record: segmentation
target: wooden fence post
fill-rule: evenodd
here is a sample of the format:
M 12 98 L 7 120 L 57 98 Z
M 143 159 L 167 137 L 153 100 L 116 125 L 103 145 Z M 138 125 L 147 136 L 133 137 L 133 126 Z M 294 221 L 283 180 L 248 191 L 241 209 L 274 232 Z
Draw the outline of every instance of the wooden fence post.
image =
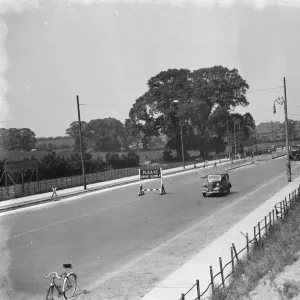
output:
M 272 225 L 272 219 L 271 212 L 269 212 L 269 230 Z
M 233 249 L 234 248 L 230 247 L 231 253 L 231 259 L 232 269 L 232 273 L 234 273 L 234 260 Z
M 211 279 L 212 293 L 213 298 L 215 294 L 214 283 L 213 270 L 211 265 L 210 267 L 210 275 Z
M 248 233 L 246 233 L 246 237 L 247 249 L 247 254 L 249 254 L 249 240 Z
M 265 218 L 265 236 L 267 232 L 267 217 L 265 216 L 264 220 Z
M 258 222 L 258 228 L 259 238 L 259 242 L 261 242 L 261 233 L 260 226 L 260 222 Z
M 219 258 L 220 268 L 222 283 L 224 290 L 225 288 L 225 283 L 223 269 L 222 264 L 222 260 L 220 256 Z
M 283 215 L 282 209 L 283 210 L 282 206 L 282 202 L 280 202 L 280 210 L 281 220 Z
M 185 294 L 181 294 L 181 300 L 185 300 Z
M 201 295 L 200 292 L 200 284 L 199 280 L 196 280 L 197 294 L 197 300 L 200 300 Z
M 276 210 L 272 209 L 273 221 L 273 225 L 275 222 L 275 211 Z
M 233 251 L 234 249 L 235 256 L 237 260 L 238 261 L 239 261 L 236 249 L 234 243 L 232 243 Z

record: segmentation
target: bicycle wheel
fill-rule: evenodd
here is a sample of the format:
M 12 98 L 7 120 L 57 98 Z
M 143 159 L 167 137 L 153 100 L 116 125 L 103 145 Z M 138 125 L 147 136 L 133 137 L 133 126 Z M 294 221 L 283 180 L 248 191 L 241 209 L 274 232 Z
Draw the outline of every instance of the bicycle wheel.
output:
M 53 291 L 54 287 L 52 286 L 50 286 L 47 291 L 46 298 L 46 300 L 53 300 Z
M 67 299 L 71 297 L 75 294 L 77 286 L 77 277 L 75 273 L 70 273 L 64 280 L 63 286 L 63 290 L 64 294 Z

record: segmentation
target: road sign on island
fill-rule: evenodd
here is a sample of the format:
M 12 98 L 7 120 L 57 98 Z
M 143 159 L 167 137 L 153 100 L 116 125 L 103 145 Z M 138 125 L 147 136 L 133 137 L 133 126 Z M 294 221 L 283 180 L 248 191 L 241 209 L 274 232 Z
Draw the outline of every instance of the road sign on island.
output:
M 140 173 L 140 179 L 148 179 L 161 178 L 161 169 L 156 169 L 142 170 L 141 168 Z
M 162 169 L 161 168 L 157 168 L 155 169 L 146 169 L 148 170 L 143 169 L 139 169 L 139 173 L 140 181 L 139 191 L 138 195 L 144 195 L 144 192 L 147 191 L 160 191 L 160 195 L 166 194 L 166 192 L 163 183 Z M 160 178 L 161 180 L 161 187 L 156 189 L 143 189 L 142 184 L 142 180 L 153 179 L 158 179 Z

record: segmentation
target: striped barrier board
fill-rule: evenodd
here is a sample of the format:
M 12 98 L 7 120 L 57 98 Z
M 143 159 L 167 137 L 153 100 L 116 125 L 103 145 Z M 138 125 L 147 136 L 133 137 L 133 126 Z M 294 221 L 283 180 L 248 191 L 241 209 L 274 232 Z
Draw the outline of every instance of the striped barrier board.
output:
M 158 168 L 154 169 L 150 169 L 146 170 L 139 169 L 139 174 L 140 182 L 138 196 L 144 195 L 146 191 L 159 191 L 160 193 L 160 195 L 166 194 L 166 192 L 163 183 L 162 168 Z M 160 178 L 161 185 L 160 188 L 143 189 L 142 182 L 142 180 L 153 179 L 157 179 L 155 178 L 159 179 Z

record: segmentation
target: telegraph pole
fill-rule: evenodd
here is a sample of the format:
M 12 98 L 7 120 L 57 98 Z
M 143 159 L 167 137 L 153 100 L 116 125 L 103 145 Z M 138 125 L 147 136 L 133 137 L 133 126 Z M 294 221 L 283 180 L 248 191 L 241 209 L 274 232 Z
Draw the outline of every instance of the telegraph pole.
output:
M 180 123 L 181 139 L 181 145 L 182 157 L 183 169 L 185 169 L 184 153 L 183 141 L 182 126 L 182 118 L 180 115 Z
M 288 182 L 291 182 L 291 169 L 289 151 L 289 143 L 288 126 L 288 121 L 287 104 L 286 88 L 286 84 L 285 77 L 283 78 L 284 84 L 284 104 L 285 122 L 285 128 L 286 140 L 287 158 L 286 167 L 287 165 L 287 176 Z
M 80 109 L 79 98 L 77 94 L 77 106 L 78 114 L 79 130 L 80 146 L 81 154 L 82 172 L 84 183 L 84 190 L 86 190 L 87 189 L 86 184 L 85 168 L 84 163 L 83 144 L 82 135 L 81 122 L 80 113 Z
M 229 139 L 229 135 L 228 120 L 228 111 L 227 114 L 227 121 L 226 119 L 227 123 L 226 126 L 227 126 L 226 130 L 227 128 L 227 141 L 228 153 L 228 157 L 230 157 L 230 152 Z

